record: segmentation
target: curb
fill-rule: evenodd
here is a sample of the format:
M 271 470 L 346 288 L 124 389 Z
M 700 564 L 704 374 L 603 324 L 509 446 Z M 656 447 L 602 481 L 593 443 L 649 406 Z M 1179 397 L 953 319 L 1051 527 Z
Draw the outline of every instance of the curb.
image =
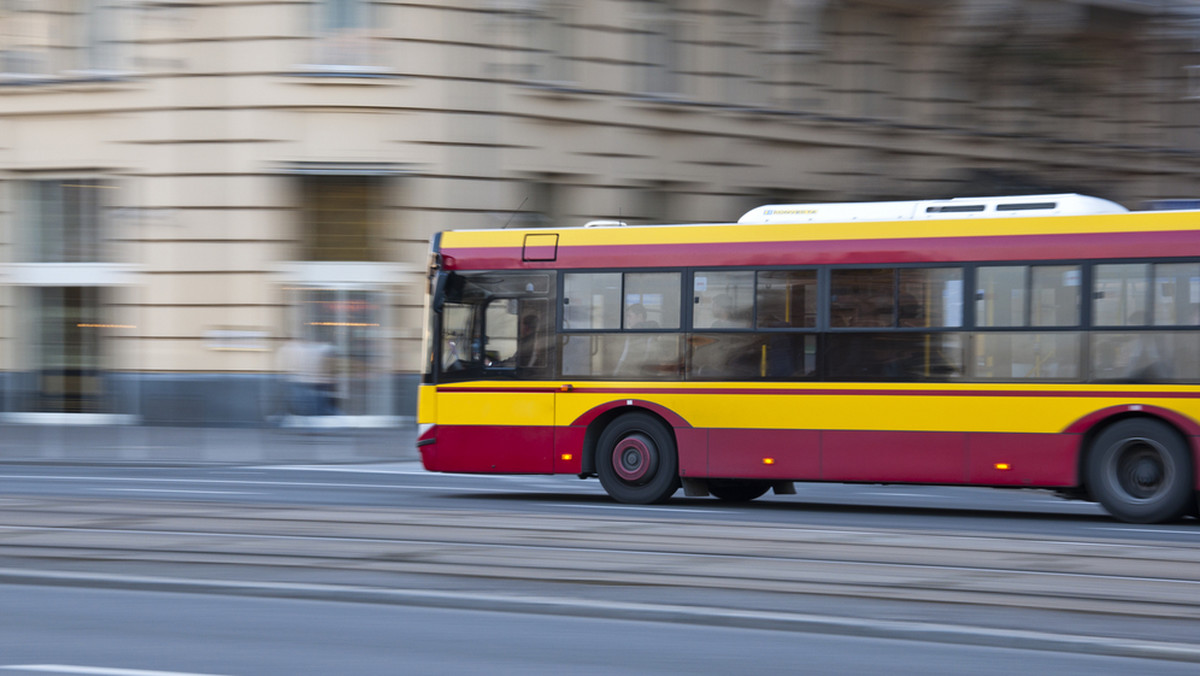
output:
M 0 568 L 0 584 L 82 587 L 277 598 L 427 607 L 673 623 L 893 639 L 949 644 L 971 645 L 1119 657 L 1200 663 L 1200 646 L 1122 638 L 1050 633 L 1022 630 L 963 626 L 935 623 L 880 620 L 770 611 L 743 610 L 712 607 L 601 601 L 555 597 L 382 588 L 323 584 L 254 582 L 62 572 L 40 572 Z

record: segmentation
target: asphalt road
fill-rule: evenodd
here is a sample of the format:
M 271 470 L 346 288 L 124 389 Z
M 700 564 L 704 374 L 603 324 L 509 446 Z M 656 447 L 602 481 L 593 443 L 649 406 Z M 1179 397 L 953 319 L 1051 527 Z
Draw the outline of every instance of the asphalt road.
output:
M 40 674 L 122 676 L 247 676 L 449 674 L 534 675 L 589 674 L 879 674 L 921 676 L 943 674 L 983 676 L 1034 673 L 1074 676 L 1195 674 L 1197 665 L 1178 662 L 848 636 L 836 636 L 738 628 L 649 622 L 282 599 L 236 598 L 150 592 L 0 586 L 0 674 Z
M 812 673 L 964 673 L 1008 673 L 1021 669 L 1077 673 L 1171 673 L 1182 663 L 1193 674 L 1200 660 L 1200 524 L 1193 520 L 1153 527 L 1115 523 L 1092 504 L 1063 501 L 1045 492 L 926 487 L 801 485 L 796 496 L 769 496 L 746 506 L 679 497 L 663 506 L 621 506 L 605 497 L 596 482 L 560 477 L 477 477 L 427 474 L 414 463 L 329 467 L 0 465 L 0 667 L 65 663 L 41 653 L 10 653 L 4 642 L 12 632 L 18 646 L 79 645 L 69 665 L 202 673 L 278 673 L 261 667 L 277 651 L 279 664 L 310 653 L 312 666 L 352 660 L 352 671 L 319 669 L 287 673 L 388 673 L 389 658 L 411 660 L 414 674 L 477 671 L 473 645 L 498 672 L 610 673 L 617 668 L 649 673 L 727 673 L 749 654 L 767 671 L 812 664 Z M 261 627 L 237 632 L 229 652 L 247 659 L 213 665 L 198 638 L 211 630 L 190 622 L 237 625 L 249 613 Z M 177 646 L 178 664 L 112 659 L 150 642 Z M 391 632 L 329 633 L 330 642 L 309 642 L 329 616 L 348 628 L 380 622 Z M 89 603 L 101 615 L 76 623 L 76 610 Z M 173 624 L 151 618 L 195 606 Z M 14 621 L 7 609 L 29 607 L 28 621 Z M 299 627 L 297 616 L 312 612 L 312 623 Z
M 152 499 L 182 501 L 353 506 L 386 508 L 497 509 L 513 513 L 668 517 L 687 521 L 742 520 L 764 523 L 891 528 L 926 528 L 938 530 L 1123 538 L 1200 544 L 1200 521 L 1190 519 L 1174 524 L 1146 526 L 1116 522 L 1094 503 L 1064 500 L 1047 491 L 889 485 L 799 484 L 797 496 L 768 495 L 750 504 L 732 505 L 708 498 L 685 498 L 680 491 L 669 504 L 658 506 L 620 505 L 607 498 L 597 481 L 561 476 L 486 476 L 434 474 L 425 472 L 417 461 L 391 464 L 227 466 L 49 465 L 0 464 L 0 495 Z

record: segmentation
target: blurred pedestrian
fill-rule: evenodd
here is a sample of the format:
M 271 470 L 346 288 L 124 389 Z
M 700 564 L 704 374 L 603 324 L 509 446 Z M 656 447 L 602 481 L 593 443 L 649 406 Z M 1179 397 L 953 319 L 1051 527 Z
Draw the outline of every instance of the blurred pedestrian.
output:
M 304 416 L 336 414 L 335 350 L 331 344 L 304 338 L 299 338 L 290 341 L 280 348 L 277 358 L 279 369 L 287 379 L 286 394 L 287 410 L 290 415 Z

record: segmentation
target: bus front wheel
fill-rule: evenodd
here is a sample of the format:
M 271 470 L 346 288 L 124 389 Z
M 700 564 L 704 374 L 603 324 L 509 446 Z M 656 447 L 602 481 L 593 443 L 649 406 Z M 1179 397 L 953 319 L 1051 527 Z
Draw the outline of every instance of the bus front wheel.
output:
M 598 441 L 596 463 L 597 473 L 603 487 L 610 496 L 619 502 L 637 504 L 652 504 L 664 502 L 674 494 L 679 486 L 678 461 L 673 435 L 657 418 L 645 413 L 636 412 L 622 415 L 605 428 Z
M 1194 499 L 1194 474 L 1190 452 L 1185 441 L 1173 428 L 1158 420 L 1145 418 L 1120 421 L 1105 430 L 1095 439 L 1088 458 L 1087 471 L 1088 485 L 1092 494 L 1109 513 L 1121 520 L 1134 523 L 1154 523 L 1178 519 L 1190 510 Z

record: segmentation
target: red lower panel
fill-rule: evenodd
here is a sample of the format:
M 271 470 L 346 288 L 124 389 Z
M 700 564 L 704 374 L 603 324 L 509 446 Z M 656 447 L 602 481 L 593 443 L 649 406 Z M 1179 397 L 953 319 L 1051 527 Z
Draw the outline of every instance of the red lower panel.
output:
M 438 425 L 437 442 L 420 447 L 425 468 L 432 471 L 494 473 L 553 473 L 554 427 L 516 426 L 456 426 Z
M 966 479 L 966 433 L 954 432 L 837 431 L 822 431 L 821 478 L 830 481 L 857 481 L 911 483 L 963 483 Z
M 1197 491 L 1200 491 L 1200 437 L 1190 437 L 1189 440 L 1191 443 L 1193 454 L 1193 466 L 1196 474 L 1195 487 Z
M 693 476 L 869 482 L 961 484 L 1008 486 L 1069 486 L 1077 484 L 1078 435 L 1064 434 L 948 433 L 927 432 L 704 429 L 676 428 L 681 476 Z M 437 426 L 436 442 L 420 447 L 425 467 L 432 471 L 492 473 L 580 473 L 585 427 L 471 426 Z M 1197 483 L 1200 487 L 1200 462 L 1197 462 Z M 1194 450 L 1200 460 L 1200 444 Z
M 582 451 L 586 433 L 586 427 L 580 426 L 555 428 L 554 473 L 579 474 L 582 470 Z
M 1071 434 L 972 433 L 968 437 L 969 484 L 1008 486 L 1072 486 L 1079 483 L 1077 475 L 1077 458 L 1080 436 Z
M 705 476 L 709 452 L 709 431 L 704 429 L 684 428 L 674 428 L 678 448 L 679 470 L 681 477 Z
M 676 437 L 680 476 L 704 476 L 707 465 L 708 448 L 707 431 L 688 428 L 673 428 Z M 554 473 L 579 474 L 582 470 L 582 462 L 583 448 L 587 426 L 556 427 L 554 445 Z
M 797 479 L 820 479 L 820 432 L 812 430 L 736 429 L 710 429 L 709 434 L 708 476 L 719 477 Z

